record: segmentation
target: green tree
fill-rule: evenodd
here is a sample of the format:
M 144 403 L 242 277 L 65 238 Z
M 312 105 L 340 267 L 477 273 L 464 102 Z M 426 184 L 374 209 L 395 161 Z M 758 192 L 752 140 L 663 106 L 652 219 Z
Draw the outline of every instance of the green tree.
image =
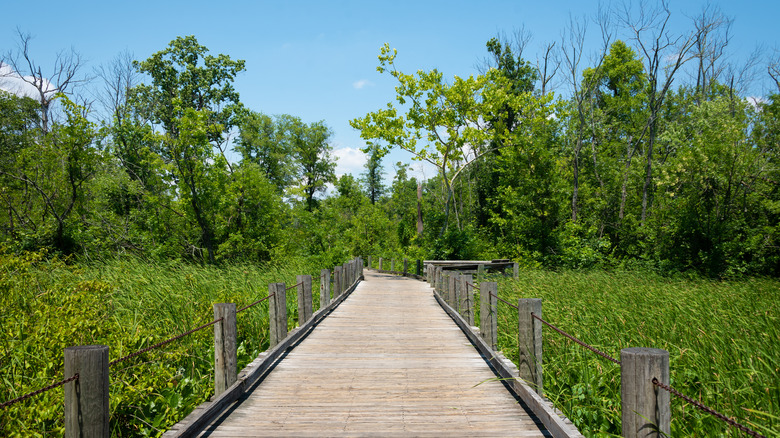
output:
M 240 153 L 244 162 L 250 161 L 256 163 L 265 174 L 267 179 L 276 187 L 278 193 L 281 194 L 292 185 L 295 179 L 295 163 L 289 159 L 295 155 L 293 145 L 286 136 L 283 122 L 289 120 L 290 116 L 279 116 L 276 121 L 271 117 L 264 114 L 248 110 L 241 118 L 239 125 L 239 135 L 235 144 L 235 150 Z
M 225 190 L 218 185 L 224 183 L 227 161 L 224 156 L 228 133 L 237 123 L 237 115 L 240 111 L 239 96 L 233 86 L 234 77 L 244 69 L 244 60 L 235 61 L 226 55 L 208 56 L 208 49 L 198 43 L 194 36 L 175 38 L 167 48 L 136 64 L 140 72 L 150 75 L 152 85 L 139 85 L 135 91 L 135 96 L 142 108 L 146 108 L 151 122 L 160 125 L 164 131 L 159 137 L 157 153 L 169 167 L 170 175 L 179 187 L 179 195 L 187 205 L 186 213 L 191 216 L 200 230 L 198 240 L 206 249 L 209 261 L 214 263 L 216 246 L 214 218 L 218 215 L 219 194 Z
M 335 182 L 335 170 L 336 164 L 331 156 L 332 146 L 328 143 L 332 133 L 322 120 L 308 124 L 304 123 L 299 117 L 285 116 L 279 119 L 284 135 L 285 141 L 289 142 L 297 168 L 298 185 L 294 190 L 294 194 L 302 196 L 305 202 L 306 209 L 311 212 L 317 206 L 316 195 L 325 191 L 327 183 Z
M 429 162 L 437 168 L 447 192 L 444 220 L 440 235 L 447 229 L 454 196 L 453 184 L 465 169 L 492 150 L 491 144 L 503 145 L 508 129 L 502 124 L 487 125 L 486 121 L 488 116 L 507 106 L 524 113 L 523 124 L 529 124 L 549 116 L 550 110 L 540 103 L 547 98 L 537 98 L 530 93 L 512 94 L 506 80 L 493 69 L 484 74 L 464 79 L 456 76 L 452 84 L 447 84 L 441 72 L 434 70 L 428 72 L 420 71 L 415 75 L 403 73 L 396 68 L 395 60 L 397 53 L 386 44 L 380 50 L 378 72 L 388 73 L 398 81 L 396 100 L 398 107 L 391 102 L 385 108 L 350 121 L 351 126 L 361 131 L 361 137 L 370 145 L 386 149 L 398 147 L 411 153 L 415 159 Z M 461 227 L 458 210 L 454 208 L 457 227 Z M 407 108 L 404 115 L 399 114 L 399 108 Z
M 366 192 L 371 203 L 374 204 L 383 196 L 385 190 L 384 185 L 382 180 L 383 176 L 383 167 L 381 161 L 386 152 L 372 144 L 362 151 L 369 156 L 365 165 L 366 171 L 363 175 Z

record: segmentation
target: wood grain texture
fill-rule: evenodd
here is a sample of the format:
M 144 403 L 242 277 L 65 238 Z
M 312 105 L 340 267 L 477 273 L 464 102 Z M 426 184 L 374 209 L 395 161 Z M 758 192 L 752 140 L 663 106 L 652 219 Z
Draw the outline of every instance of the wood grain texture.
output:
M 242 399 L 239 404 L 208 427 L 200 436 L 216 437 L 284 436 L 549 436 L 505 388 L 462 332 L 436 302 L 429 287 L 424 283 L 396 276 L 365 272 L 366 280 L 283 359 L 253 391 Z

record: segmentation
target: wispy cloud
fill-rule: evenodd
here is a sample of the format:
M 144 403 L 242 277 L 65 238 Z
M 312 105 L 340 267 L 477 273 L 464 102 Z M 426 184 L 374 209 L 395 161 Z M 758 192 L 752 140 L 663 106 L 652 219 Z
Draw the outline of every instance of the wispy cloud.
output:
M 353 88 L 357 89 L 359 90 L 369 86 L 372 86 L 376 85 L 372 82 L 366 79 L 363 79 L 353 82 Z

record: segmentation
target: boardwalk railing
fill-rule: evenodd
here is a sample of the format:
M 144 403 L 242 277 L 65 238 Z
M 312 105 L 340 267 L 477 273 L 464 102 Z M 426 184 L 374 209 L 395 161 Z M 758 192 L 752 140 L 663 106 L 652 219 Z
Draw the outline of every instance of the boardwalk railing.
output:
M 64 380 L 0 404 L 1 409 L 60 386 L 64 388 L 65 437 L 96 436 L 109 436 L 109 367 L 173 342 L 198 331 L 214 326 L 214 371 L 215 395 L 213 400 L 198 407 L 188 418 L 195 418 L 189 424 L 168 432 L 165 436 L 177 436 L 191 432 L 234 401 L 249 387 L 260 378 L 285 351 L 342 301 L 356 286 L 363 277 L 363 260 L 358 257 L 334 268 L 334 283 L 331 289 L 331 270 L 322 269 L 320 276 L 320 310 L 312 313 L 312 275 L 298 275 L 296 285 L 288 287 L 283 283 L 273 283 L 269 285 L 269 295 L 238 309 L 234 303 L 218 303 L 213 305 L 214 320 L 188 331 L 123 357 L 109 361 L 109 346 L 96 345 L 67 347 L 64 352 L 64 375 L 70 376 Z M 237 369 L 237 343 L 236 314 L 269 300 L 269 319 L 270 347 L 238 374 Z M 298 327 L 288 333 L 288 320 L 286 294 L 290 289 L 296 289 L 298 301 Z
M 543 398 L 543 342 L 542 327 L 546 326 L 593 352 L 621 367 L 621 387 L 622 433 L 623 437 L 670 436 L 671 430 L 670 393 L 685 400 L 701 410 L 708 413 L 751 436 L 764 436 L 680 393 L 670 386 L 669 352 L 665 350 L 650 348 L 628 348 L 622 349 L 618 360 L 559 329 L 542 318 L 542 300 L 538 298 L 519 299 L 517 306 L 499 297 L 497 282 L 482 282 L 475 287 L 472 275 L 460 273 L 455 265 L 444 262 L 427 262 L 425 277 L 392 270 L 393 262 L 390 271 L 383 271 L 425 280 L 433 287 L 435 297 L 476 346 L 521 398 L 534 401 L 528 405 L 533 408 L 550 402 Z M 497 320 L 497 307 L 499 301 L 515 310 L 518 316 L 518 347 L 517 368 L 497 350 L 498 325 Z M 568 424 L 546 417 L 544 411 L 534 412 L 555 436 L 563 435 Z M 479 325 L 475 327 L 475 316 L 479 313 Z M 478 269 L 478 274 L 483 274 L 485 269 Z M 475 299 L 475 294 L 479 294 L 479 304 Z M 516 265 L 513 273 L 518 277 Z M 516 381 L 518 376 L 525 384 Z

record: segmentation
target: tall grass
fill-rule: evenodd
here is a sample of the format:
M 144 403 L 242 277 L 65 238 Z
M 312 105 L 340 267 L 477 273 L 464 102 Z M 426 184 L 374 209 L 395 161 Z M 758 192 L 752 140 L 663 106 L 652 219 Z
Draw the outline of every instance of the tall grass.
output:
M 670 351 L 671 385 L 680 391 L 768 436 L 780 436 L 780 282 L 768 279 L 748 279 L 743 281 L 717 282 L 705 280 L 671 279 L 644 273 L 569 272 L 523 271 L 517 280 L 499 279 L 499 296 L 512 302 L 522 298 L 543 298 L 543 318 L 588 343 L 619 359 L 621 349 L 629 347 L 661 348 Z M 544 332 L 544 392 L 587 436 L 620 435 L 620 368 L 546 328 Z M 738 431 L 672 396 L 672 436 L 739 436 Z M 514 310 L 499 301 L 499 348 L 517 362 L 517 317 Z
M 138 259 L 116 260 L 74 265 L 32 254 L 18 256 L 0 253 L 0 304 L 3 310 L 3 325 L 0 334 L 0 400 L 7 400 L 63 379 L 63 348 L 74 345 L 102 344 L 110 346 L 110 360 L 116 359 L 213 320 L 213 303 L 232 302 L 241 307 L 268 295 L 268 283 L 283 282 L 292 287 L 298 274 L 312 274 L 316 310 L 319 302 L 319 267 L 303 258 L 261 265 L 201 266 L 178 262 L 149 263 Z M 157 436 L 213 394 L 213 329 L 207 328 L 161 348 L 117 364 L 111 368 L 111 430 L 113 436 Z M 62 389 L 57 389 L 0 411 L 0 436 L 62 435 Z M 268 303 L 264 302 L 237 315 L 239 370 L 268 347 Z M 297 326 L 297 302 L 295 288 L 287 293 L 289 328 Z

